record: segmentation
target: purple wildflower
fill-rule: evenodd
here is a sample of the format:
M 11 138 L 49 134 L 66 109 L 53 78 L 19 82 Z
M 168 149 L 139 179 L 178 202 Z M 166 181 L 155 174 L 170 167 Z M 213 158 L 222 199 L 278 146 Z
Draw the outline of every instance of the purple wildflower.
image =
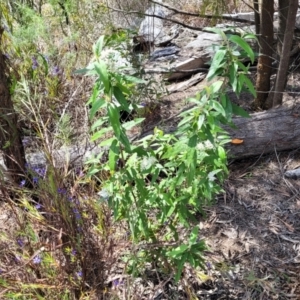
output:
M 54 76 L 56 76 L 60 74 L 61 72 L 58 66 L 54 66 L 52 69 L 51 75 L 52 74 Z
M 38 211 L 39 210 L 42 208 L 42 205 L 38 203 L 38 204 L 35 205 L 35 207 Z
M 37 69 L 39 65 L 35 57 L 32 57 L 32 68 L 33 70 Z
M 20 247 L 24 247 L 24 242 L 20 237 L 19 239 L 18 237 L 17 242 Z
M 22 179 L 19 185 L 20 187 L 24 187 L 26 183 L 26 182 L 25 178 L 23 181 Z
M 38 182 L 39 178 L 37 177 L 33 177 L 32 181 L 33 179 L 33 184 L 35 184 L 35 186 Z
M 78 221 L 79 219 L 80 221 L 81 217 L 80 213 L 77 208 L 73 208 L 73 213 L 74 211 L 75 217 Z
M 58 191 L 57 189 L 58 194 L 63 194 L 63 195 L 67 193 L 65 192 L 67 192 L 65 188 L 58 188 Z
M 113 283 L 112 283 L 114 287 L 116 287 L 122 284 L 123 284 L 123 280 L 117 279 L 113 280 Z
M 77 169 L 76 172 L 79 178 L 84 176 L 84 173 L 82 169 Z
M 40 177 L 44 177 L 46 174 L 46 169 L 44 168 L 34 168 L 34 170 Z
M 20 262 L 21 260 L 20 256 L 19 255 L 15 255 L 15 260 L 16 262 Z
M 82 271 L 78 271 L 77 273 L 76 271 L 76 274 L 78 277 L 82 277 L 83 274 Z
M 24 146 L 27 146 L 30 142 L 30 138 L 28 137 L 24 137 L 22 140 Z
M 40 264 L 41 263 L 41 259 L 40 255 L 36 255 L 33 260 L 33 263 L 36 264 Z

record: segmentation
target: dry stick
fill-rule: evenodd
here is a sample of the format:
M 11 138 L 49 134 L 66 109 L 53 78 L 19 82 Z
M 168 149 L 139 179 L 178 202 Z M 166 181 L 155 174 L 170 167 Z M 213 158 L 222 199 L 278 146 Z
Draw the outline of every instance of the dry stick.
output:
M 230 16 L 214 15 L 208 15 L 196 13 L 186 12 L 188 11 L 179 10 L 166 4 L 164 4 L 157 2 L 153 0 L 150 0 L 150 2 L 155 3 L 153 4 L 159 5 L 168 9 L 176 13 L 176 14 L 180 14 L 184 15 L 197 17 L 211 19 L 221 19 L 243 23 L 247 23 L 254 24 L 254 21 L 252 21 L 245 19 L 241 19 L 234 17 Z
M 197 27 L 189 25 L 186 24 L 177 20 L 164 17 L 155 14 L 151 14 L 143 13 L 144 16 L 156 18 L 161 19 L 165 21 L 169 21 L 173 23 L 177 24 L 189 29 L 197 31 L 202 31 L 205 29 L 202 27 Z M 254 24 L 254 22 L 252 21 L 226 16 L 224 16 L 202 15 L 198 14 L 197 16 L 201 18 L 216 19 L 221 19 L 244 23 Z M 120 12 L 126 14 L 142 14 L 138 11 L 126 11 L 109 6 L 106 7 L 116 12 Z

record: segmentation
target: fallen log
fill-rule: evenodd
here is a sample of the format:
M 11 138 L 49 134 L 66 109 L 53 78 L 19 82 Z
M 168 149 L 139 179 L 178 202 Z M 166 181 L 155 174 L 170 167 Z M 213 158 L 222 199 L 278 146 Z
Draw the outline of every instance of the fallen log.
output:
M 226 125 L 225 129 L 229 132 L 230 137 L 233 139 L 240 139 L 244 141 L 240 144 L 235 144 L 231 143 L 226 146 L 229 151 L 229 156 L 235 158 L 241 158 L 270 153 L 275 151 L 280 151 L 292 149 L 300 147 L 300 115 L 295 108 L 285 108 L 281 107 L 281 108 L 274 109 L 267 111 L 251 114 L 251 118 L 246 118 L 238 117 L 234 118 L 233 123 L 236 125 L 237 129 L 230 128 Z
M 300 147 L 300 114 L 293 108 L 279 108 L 267 111 L 251 114 L 251 118 L 235 117 L 233 121 L 237 128 L 236 129 L 226 126 L 225 129 L 229 134 L 232 139 L 239 139 L 243 141 L 241 144 L 229 144 L 225 147 L 229 150 L 229 157 L 238 159 L 253 156 L 270 153 L 275 151 L 280 151 L 292 149 Z M 84 144 L 65 148 L 58 150 L 52 152 L 52 159 L 55 166 L 62 167 L 66 165 L 81 166 L 87 159 L 104 151 L 107 151 L 107 147 L 101 147 L 91 144 Z M 47 166 L 47 162 L 46 155 L 42 152 L 35 152 L 26 155 L 26 159 L 29 165 L 33 167 Z M 141 138 L 152 133 L 153 130 L 149 130 L 138 137 Z M 0 166 L 2 170 L 6 169 L 2 158 L 0 158 Z M 173 126 L 170 130 L 165 129 L 166 134 L 176 130 Z

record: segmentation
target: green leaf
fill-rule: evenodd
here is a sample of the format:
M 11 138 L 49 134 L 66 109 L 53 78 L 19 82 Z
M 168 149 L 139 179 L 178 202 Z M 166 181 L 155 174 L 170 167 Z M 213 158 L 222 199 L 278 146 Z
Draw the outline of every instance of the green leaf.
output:
M 209 81 L 218 75 L 219 75 L 220 68 L 221 68 L 224 63 L 224 59 L 227 53 L 227 50 L 223 49 L 219 50 L 218 50 L 214 57 L 211 65 L 207 76 L 207 80 Z
M 242 38 L 240 36 L 236 35 L 231 35 L 229 38 L 229 40 L 238 45 L 247 53 L 252 63 L 254 62 L 254 60 L 255 56 L 253 51 L 249 44 Z
M 173 250 L 168 252 L 168 256 L 175 258 L 179 257 L 190 247 L 187 245 L 183 244 L 179 246 Z
M 125 130 L 129 130 L 133 127 L 141 123 L 146 119 L 144 118 L 137 118 L 135 119 L 122 124 L 122 126 Z
M 243 78 L 244 83 L 254 97 L 256 97 L 256 91 L 254 87 L 254 86 L 249 78 L 243 74 L 240 74 L 241 78 L 242 76 Z
M 123 77 L 122 75 L 123 79 L 129 82 L 137 83 L 142 84 L 142 83 L 146 83 L 147 81 L 144 80 L 133 76 L 127 75 L 123 75 Z
M 196 147 L 197 143 L 197 139 L 198 141 L 197 136 L 195 133 L 193 136 L 189 138 L 188 142 L 188 146 L 193 148 Z
M 226 160 L 227 158 L 226 152 L 225 151 L 223 147 L 219 146 L 218 147 L 218 154 L 219 156 L 222 160 Z
M 189 239 L 189 244 L 191 245 L 195 243 L 196 243 L 198 237 L 198 233 L 199 229 L 197 226 L 195 226 L 192 231 Z
M 102 82 L 104 86 L 105 92 L 107 94 L 109 94 L 111 86 L 109 78 L 109 74 L 107 70 L 106 64 L 102 61 L 95 63 L 94 67 Z
M 214 27 L 205 27 L 204 29 L 206 30 L 204 31 L 213 32 L 220 35 L 225 42 L 227 39 L 227 37 L 225 33 L 221 29 Z
M 119 118 L 120 118 L 119 112 L 117 107 L 113 104 L 111 102 L 108 106 L 108 112 L 109 120 L 114 132 L 115 136 L 119 139 L 121 134 L 121 126 Z
M 126 134 L 122 131 L 124 130 L 121 130 L 120 135 L 118 138 L 120 142 L 124 145 L 127 152 L 131 152 L 131 145 Z
M 248 118 L 250 118 L 250 117 L 249 113 L 245 111 L 245 110 L 234 103 L 232 103 L 232 113 L 236 115 Z
M 187 253 L 185 253 L 181 258 L 179 262 L 178 264 L 177 262 L 177 273 L 176 271 L 175 279 L 176 283 L 178 282 L 181 276 L 182 271 L 185 263 L 187 259 Z
M 213 94 L 215 94 L 219 92 L 224 82 L 224 81 L 219 80 L 210 85 L 210 92 Z
M 107 118 L 101 118 L 99 119 L 92 124 L 91 129 L 93 131 L 99 127 L 100 127 L 105 123 L 107 122 Z
M 90 118 L 93 119 L 96 114 L 99 110 L 101 108 L 105 105 L 106 102 L 105 99 L 101 98 L 102 99 L 95 99 L 92 104 L 92 106 L 90 112 Z
M 220 114 L 225 117 L 226 115 L 225 111 L 223 107 L 218 101 L 213 100 L 212 99 L 209 103 L 212 108 L 214 109 Z
M 200 130 L 201 130 L 203 124 L 205 120 L 205 115 L 203 114 L 201 114 L 198 119 L 197 126 L 199 131 Z
M 109 128 L 103 128 L 92 135 L 91 140 L 91 141 L 95 141 L 102 137 L 105 134 L 111 131 L 112 131 L 112 127 L 107 127 Z
M 238 61 L 235 62 L 238 64 L 240 70 L 244 71 L 246 75 L 248 73 L 249 69 L 249 67 L 244 65 L 242 62 Z
M 247 33 L 246 33 L 242 35 L 242 39 L 246 39 L 244 40 L 249 39 L 253 39 L 257 40 L 257 38 L 255 34 Z
M 114 171 L 116 167 L 116 163 L 119 156 L 120 150 L 120 148 L 118 144 L 118 141 L 115 139 L 111 144 L 109 152 L 109 157 L 108 166 L 109 164 L 110 171 Z
M 129 106 L 129 104 L 124 95 L 122 91 L 118 87 L 114 86 L 113 89 L 113 93 L 117 101 L 120 103 L 122 110 L 124 110 L 128 112 L 130 111 Z
M 104 46 L 104 40 L 105 36 L 103 35 L 102 35 L 93 46 L 93 52 L 97 59 L 98 58 L 99 58 L 101 54 L 102 50 Z

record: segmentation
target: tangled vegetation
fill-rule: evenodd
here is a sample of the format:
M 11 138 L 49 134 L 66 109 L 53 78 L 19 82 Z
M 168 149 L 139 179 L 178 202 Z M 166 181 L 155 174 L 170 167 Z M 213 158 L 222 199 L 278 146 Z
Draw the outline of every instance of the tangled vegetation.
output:
M 121 284 L 127 287 L 126 299 L 131 297 L 130 287 L 136 276 L 141 276 L 150 270 L 180 282 L 188 265 L 198 272 L 205 269 L 205 244 L 196 221 L 197 214 L 204 215 L 203 208 L 213 203 L 215 196 L 222 191 L 222 184 L 227 174 L 227 157 L 224 146 L 229 140 L 221 124 L 231 124 L 232 115 L 248 115 L 231 101 L 225 93 L 229 88 L 239 95 L 245 88 L 254 94 L 254 88 L 247 76 L 249 68 L 241 62 L 247 56 L 253 63 L 254 55 L 246 40 L 255 36 L 226 35 L 219 31 L 224 43 L 217 49 L 207 76 L 209 80 L 219 78 L 190 100 L 192 107 L 183 113 L 176 132 L 167 134 L 157 127 L 153 134 L 134 142 L 127 133 L 141 125 L 150 105 L 141 101 L 138 95 L 156 96 L 150 82 L 140 77 L 138 61 L 121 67 L 111 62 L 123 59 L 133 62 L 128 53 L 130 30 L 113 31 L 110 26 L 102 27 L 100 31 L 108 31 L 94 43 L 98 25 L 91 29 L 88 23 L 105 14 L 107 8 L 101 3 L 92 7 L 92 1 L 69 2 L 65 5 L 52 0 L 40 7 L 39 11 L 25 4 L 16 4 L 12 7 L 3 5 L 2 20 L 5 30 L 2 48 L 10 67 L 10 90 L 19 119 L 25 146 L 28 152 L 38 149 L 45 153 L 45 161 L 26 165 L 26 176 L 18 185 L 8 184 L 4 175 L 1 184 L 2 209 L 12 215 L 4 223 L 0 238 L 0 295 L 2 299 L 117 299 L 116 287 Z M 92 157 L 83 165 L 72 162 L 67 157 L 58 162 L 54 155 L 55 149 L 72 145 L 80 140 L 80 146 L 86 141 L 92 141 L 105 149 L 99 155 Z M 124 262 L 124 271 L 132 275 L 121 280 L 111 278 L 112 268 L 118 260 Z M 121 115 L 124 111 L 134 116 L 132 120 L 122 121 Z M 107 59 L 102 58 L 106 48 L 116 50 Z M 109 18 L 101 25 L 110 25 Z

